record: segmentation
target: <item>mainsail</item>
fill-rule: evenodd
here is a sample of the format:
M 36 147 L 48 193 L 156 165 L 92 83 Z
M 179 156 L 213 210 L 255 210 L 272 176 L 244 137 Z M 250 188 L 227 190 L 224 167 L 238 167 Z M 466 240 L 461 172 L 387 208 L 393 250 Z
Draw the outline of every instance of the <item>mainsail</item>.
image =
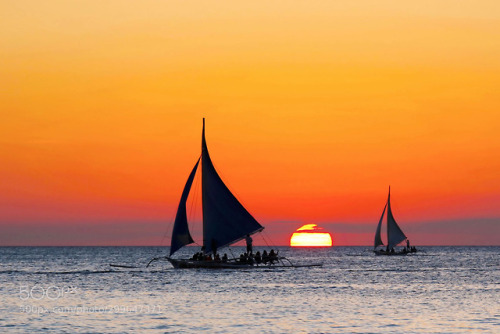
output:
M 216 171 L 212 163 L 207 147 L 205 137 L 205 121 L 203 118 L 202 145 L 202 196 L 203 218 L 203 245 L 206 252 L 210 252 L 238 241 L 242 239 L 248 234 L 252 234 L 261 231 L 264 227 L 259 224 L 235 197 L 226 186 Z
M 175 219 L 172 235 L 170 252 L 170 256 L 174 253 L 179 249 L 184 246 L 194 242 L 190 234 L 187 221 L 186 203 L 196 172 L 199 162 L 200 158 L 199 158 L 189 176 L 184 188 L 178 208 Z
M 389 187 L 389 192 L 387 204 L 387 227 L 388 243 L 388 247 L 391 248 L 395 246 L 406 239 L 407 238 L 398 225 L 395 220 L 392 213 L 390 201 L 390 189 Z
M 385 205 L 381 216 L 379 222 L 377 226 L 374 243 L 374 248 L 376 248 L 378 246 L 383 245 L 383 243 L 381 237 L 381 227 L 384 215 L 387 207 L 387 202 L 386 205 Z

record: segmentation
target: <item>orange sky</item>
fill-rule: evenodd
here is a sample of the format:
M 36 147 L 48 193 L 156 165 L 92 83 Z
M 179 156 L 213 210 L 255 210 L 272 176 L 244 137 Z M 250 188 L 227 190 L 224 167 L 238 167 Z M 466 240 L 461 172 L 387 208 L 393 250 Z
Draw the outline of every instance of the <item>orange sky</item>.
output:
M 498 244 L 500 231 L 500 7 L 499 1 L 313 1 L 277 1 L 253 2 L 225 1 L 1 1 L 0 11 L 0 245 L 65 244 L 157 244 L 172 219 L 185 181 L 200 152 L 202 116 L 207 118 L 207 141 L 213 160 L 224 181 L 266 229 L 275 243 L 285 244 L 295 229 L 306 223 L 317 223 L 332 233 L 337 244 L 372 244 L 373 234 L 391 184 L 394 215 L 404 230 L 414 232 L 413 244 Z M 466 221 L 478 226 L 473 237 L 467 229 L 456 229 Z M 438 225 L 442 227 L 438 237 L 431 228 Z

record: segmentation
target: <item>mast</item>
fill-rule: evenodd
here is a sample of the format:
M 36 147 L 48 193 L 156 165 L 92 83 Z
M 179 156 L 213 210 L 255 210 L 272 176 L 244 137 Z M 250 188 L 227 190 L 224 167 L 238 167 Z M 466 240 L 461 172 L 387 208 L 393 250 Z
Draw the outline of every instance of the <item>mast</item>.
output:
M 391 248 L 403 241 L 407 238 L 398 225 L 392 213 L 390 201 L 390 186 L 389 189 L 389 193 L 387 203 L 387 227 L 388 243 L 388 247 Z
M 203 244 L 205 252 L 215 251 L 220 248 L 236 242 L 243 239 L 248 234 L 252 234 L 261 231 L 264 227 L 259 224 L 251 214 L 247 211 L 226 186 L 215 169 L 211 160 L 208 150 L 205 137 L 205 120 L 203 117 L 202 144 L 202 198 L 203 220 Z

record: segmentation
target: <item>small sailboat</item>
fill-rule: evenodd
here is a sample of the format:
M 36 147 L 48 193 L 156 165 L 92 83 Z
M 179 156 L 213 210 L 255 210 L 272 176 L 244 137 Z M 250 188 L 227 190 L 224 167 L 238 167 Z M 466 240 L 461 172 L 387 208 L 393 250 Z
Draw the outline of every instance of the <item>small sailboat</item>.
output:
M 374 242 L 374 253 L 377 255 L 406 255 L 410 253 L 414 253 L 417 251 L 415 247 L 411 247 L 408 239 L 397 223 L 392 213 L 390 199 L 390 187 L 387 201 L 385 205 L 376 230 Z M 381 229 L 383 218 L 387 210 L 387 245 L 384 245 L 381 238 Z M 406 240 L 407 241 L 404 249 L 399 251 L 395 251 L 394 247 Z M 377 248 L 380 246 L 385 246 L 385 248 Z
M 205 119 L 203 119 L 202 142 L 202 152 L 190 174 L 184 187 L 176 215 L 172 232 L 170 253 L 168 257 L 152 259 L 148 265 L 155 260 L 166 259 L 176 268 L 259 268 L 282 267 L 302 267 L 319 266 L 323 264 L 311 264 L 299 265 L 295 264 L 271 250 L 266 260 L 263 256 L 259 258 L 250 251 L 244 257 L 229 259 L 224 256 L 220 259 L 217 254 L 217 250 L 231 245 L 243 239 L 247 239 L 247 250 L 250 236 L 263 231 L 264 227 L 249 213 L 230 191 L 219 176 L 212 163 L 205 138 Z M 186 204 L 196 172 L 200 164 L 201 159 L 203 228 L 203 241 L 202 252 L 197 253 L 189 259 L 182 259 L 171 257 L 181 248 L 194 242 L 189 230 L 186 209 Z M 213 259 L 210 254 L 214 255 Z

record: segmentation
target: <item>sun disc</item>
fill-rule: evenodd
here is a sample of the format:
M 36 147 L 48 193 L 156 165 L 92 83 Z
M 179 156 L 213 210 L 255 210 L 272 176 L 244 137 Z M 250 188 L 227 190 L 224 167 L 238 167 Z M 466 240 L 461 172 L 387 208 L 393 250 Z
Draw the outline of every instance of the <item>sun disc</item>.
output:
M 332 239 L 330 233 L 326 232 L 315 232 L 323 229 L 314 224 L 307 224 L 298 229 L 292 235 L 290 241 L 290 246 L 295 247 L 332 247 Z

